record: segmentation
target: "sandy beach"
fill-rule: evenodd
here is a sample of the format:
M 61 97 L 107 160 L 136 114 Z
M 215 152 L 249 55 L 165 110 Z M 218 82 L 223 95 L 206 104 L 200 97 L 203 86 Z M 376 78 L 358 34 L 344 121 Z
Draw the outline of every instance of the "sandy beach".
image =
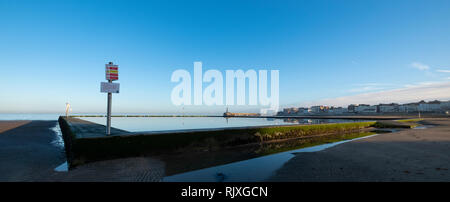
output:
M 435 118 L 422 121 L 426 128 L 410 129 L 392 133 L 381 134 L 376 136 L 346 143 L 317 152 L 296 154 L 296 156 L 285 164 L 270 177 L 269 181 L 450 181 L 450 119 Z M 86 164 L 68 172 L 55 172 L 55 168 L 65 162 L 64 151 L 62 147 L 52 143 L 57 138 L 57 134 L 52 128 L 56 126 L 57 121 L 0 121 L 0 174 L 0 181 L 159 181 L 164 174 L 165 167 L 164 162 L 148 157 L 139 157 L 104 161 Z
M 56 172 L 55 168 L 62 164 L 66 161 L 64 149 L 53 142 L 58 138 L 56 133 L 53 129 L 56 125 L 58 121 L 0 121 L 0 182 L 27 181 L 159 181 L 164 175 L 164 164 L 157 160 L 146 157 L 141 157 L 111 160 L 97 162 L 81 166 L 69 172 Z
M 442 119 L 427 119 L 421 123 L 429 126 L 425 129 L 413 129 L 392 133 L 382 134 L 372 137 L 342 144 L 319 152 L 305 153 L 298 154 L 288 162 L 271 177 L 268 181 L 446 181 L 450 181 L 450 119 L 444 118 Z
M 57 123 L 56 121 L 0 121 L 0 181 L 39 181 L 42 177 L 47 176 L 52 172 L 55 167 L 65 162 L 65 156 L 63 148 L 51 143 L 57 139 L 56 133 L 51 128 L 55 127 Z

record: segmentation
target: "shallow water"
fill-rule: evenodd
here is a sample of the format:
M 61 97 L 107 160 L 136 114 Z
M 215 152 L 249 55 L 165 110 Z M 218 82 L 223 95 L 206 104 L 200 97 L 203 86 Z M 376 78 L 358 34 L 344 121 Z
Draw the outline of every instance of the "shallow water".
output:
M 316 152 L 347 142 L 365 138 L 372 137 L 379 134 L 375 134 L 358 138 L 331 143 L 283 152 L 251 159 L 227 164 L 203 169 L 183 173 L 165 177 L 161 180 L 167 182 L 258 182 L 266 180 L 274 174 L 281 167 L 298 153 L 307 152 Z
M 195 129 L 218 128 L 234 127 L 255 126 L 278 125 L 307 124 L 335 123 L 348 122 L 358 122 L 362 120 L 325 119 L 286 119 L 264 118 L 235 118 L 213 117 L 112 117 L 111 122 L 112 127 L 132 132 L 147 131 L 181 130 L 182 129 Z M 106 117 L 81 117 L 81 119 L 104 125 L 106 122 Z
M 278 125 L 307 124 L 337 123 L 350 122 L 355 122 L 368 121 L 366 120 L 327 119 L 297 119 L 287 118 L 283 119 L 273 118 L 235 118 L 213 117 L 112 117 L 112 127 L 113 127 L 132 132 L 149 131 L 179 130 L 188 129 L 198 129 L 217 128 L 236 127 L 255 126 Z M 26 113 L 4 114 L 0 114 L 0 120 L 53 120 L 57 121 L 59 116 L 64 114 L 53 113 L 53 114 Z M 104 125 L 106 124 L 106 117 L 78 117 L 81 119 Z M 82 114 L 85 115 L 104 115 L 102 114 Z M 80 115 L 78 114 L 70 114 L 73 115 Z
M 54 169 L 54 171 L 59 172 L 68 172 L 68 165 L 67 161 L 65 162 Z
M 434 126 L 430 125 L 422 125 L 420 126 L 415 127 L 412 129 L 426 129 Z
M 54 121 L 58 120 L 58 117 L 62 115 L 58 114 L 37 114 L 19 113 L 12 113 L 10 114 L 0 114 L 0 120 L 56 120 Z

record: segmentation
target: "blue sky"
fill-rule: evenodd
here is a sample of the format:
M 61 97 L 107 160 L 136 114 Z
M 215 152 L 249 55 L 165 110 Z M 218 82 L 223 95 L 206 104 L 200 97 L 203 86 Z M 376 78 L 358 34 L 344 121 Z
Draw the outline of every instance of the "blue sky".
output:
M 99 92 L 99 83 L 104 80 L 104 64 L 111 61 L 119 65 L 121 92 L 113 95 L 113 113 L 179 113 L 181 108 L 173 106 L 170 100 L 171 89 L 177 84 L 169 82 L 173 70 L 182 68 L 193 72 L 193 61 L 203 61 L 203 70 L 216 69 L 223 71 L 230 69 L 278 69 L 280 73 L 280 105 L 294 105 L 373 92 L 380 92 L 436 83 L 442 89 L 450 80 L 450 1 L 382 0 L 346 1 L 342 0 L 286 1 L 64 1 L 0 1 L 0 113 L 62 112 L 67 101 L 71 103 L 74 113 L 96 113 L 105 111 L 106 95 Z M 184 110 L 188 112 L 222 112 L 225 107 L 193 107 Z M 436 97 L 417 96 L 424 99 Z

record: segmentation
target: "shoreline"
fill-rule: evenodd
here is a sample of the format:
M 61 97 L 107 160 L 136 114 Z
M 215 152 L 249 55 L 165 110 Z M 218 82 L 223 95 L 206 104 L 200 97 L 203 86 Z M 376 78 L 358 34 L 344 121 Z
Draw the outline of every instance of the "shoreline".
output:
M 284 115 L 256 116 L 234 116 L 212 115 L 111 115 L 111 117 L 118 117 L 143 118 L 169 118 L 173 117 L 200 118 L 235 118 L 263 118 L 286 119 L 349 119 L 372 120 L 386 120 L 409 119 L 418 118 L 417 114 L 377 114 L 373 115 L 369 114 L 348 114 L 344 115 L 314 115 L 288 116 Z M 450 116 L 443 114 L 423 114 L 421 118 L 446 118 Z M 68 117 L 72 118 L 95 117 L 106 117 L 106 115 L 69 115 Z

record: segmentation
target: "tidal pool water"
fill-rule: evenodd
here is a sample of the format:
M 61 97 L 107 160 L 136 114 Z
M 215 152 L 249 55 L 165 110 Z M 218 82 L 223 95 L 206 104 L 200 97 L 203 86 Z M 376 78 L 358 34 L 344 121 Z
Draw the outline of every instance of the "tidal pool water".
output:
M 236 127 L 255 126 L 281 125 L 304 124 L 340 123 L 347 122 L 359 122 L 363 120 L 328 119 L 289 119 L 267 118 L 235 118 L 213 117 L 112 117 L 111 122 L 112 127 L 132 132 L 147 131 L 183 130 L 184 129 L 197 129 L 220 128 Z M 104 125 L 106 122 L 106 117 L 79 117 L 81 119 Z

